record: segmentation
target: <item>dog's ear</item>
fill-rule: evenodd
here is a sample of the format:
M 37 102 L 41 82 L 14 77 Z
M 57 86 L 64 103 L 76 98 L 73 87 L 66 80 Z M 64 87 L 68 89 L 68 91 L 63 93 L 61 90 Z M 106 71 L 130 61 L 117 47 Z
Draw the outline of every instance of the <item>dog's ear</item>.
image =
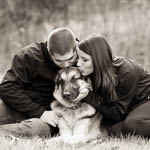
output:
M 89 84 L 89 88 L 92 92 L 93 90 L 93 88 L 91 79 L 87 76 L 83 76 L 83 79 Z
M 57 83 L 58 77 L 58 75 L 56 75 L 54 79 L 54 82 Z
M 59 70 L 59 72 L 58 70 L 54 79 L 55 84 L 58 84 L 60 76 L 61 70 Z
M 59 87 L 61 83 L 60 84 L 61 78 L 61 74 L 62 70 L 59 70 L 55 77 L 54 82 L 55 82 L 55 86 Z
M 55 92 L 55 90 L 59 88 L 60 86 L 59 79 L 59 75 L 58 73 L 55 77 L 54 81 L 55 85 L 55 89 L 53 95 Z M 55 96 L 54 95 L 54 97 L 55 97 Z
M 59 74 L 56 75 L 54 81 L 56 86 L 57 85 L 58 87 L 58 82 Z

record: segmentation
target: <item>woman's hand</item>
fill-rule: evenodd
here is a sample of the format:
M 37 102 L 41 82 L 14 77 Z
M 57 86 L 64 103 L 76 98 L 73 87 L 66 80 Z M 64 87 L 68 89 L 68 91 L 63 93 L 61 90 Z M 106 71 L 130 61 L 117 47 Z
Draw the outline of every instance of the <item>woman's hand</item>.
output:
M 92 91 L 92 86 L 91 82 L 88 81 L 88 82 L 81 79 L 81 80 L 78 81 L 78 83 L 80 86 L 80 92 L 76 99 L 74 101 L 78 102 L 79 101 L 85 98 L 85 96 L 86 98 L 89 93 L 89 91 Z
M 85 88 L 81 90 L 79 94 L 74 100 L 75 102 L 79 102 L 80 101 L 86 97 L 87 97 L 88 93 L 89 93 L 89 89 L 87 88 Z

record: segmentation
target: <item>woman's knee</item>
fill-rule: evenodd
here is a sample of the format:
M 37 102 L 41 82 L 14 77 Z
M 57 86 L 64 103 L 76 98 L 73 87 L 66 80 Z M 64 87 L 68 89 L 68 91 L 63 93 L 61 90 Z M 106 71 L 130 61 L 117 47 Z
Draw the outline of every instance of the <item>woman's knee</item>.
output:
M 144 123 L 144 119 L 142 118 L 137 118 L 139 117 L 135 118 L 128 118 L 124 121 L 124 125 L 123 130 L 128 133 L 136 133 L 140 130 Z
M 139 135 L 141 136 L 150 138 L 150 129 L 149 131 L 150 125 L 150 119 L 148 118 L 142 118 L 144 117 L 140 118 L 128 119 L 125 121 L 124 128 L 125 133 L 131 133 L 135 135 Z
M 51 130 L 49 125 L 41 120 L 37 118 L 33 118 L 31 119 L 25 120 L 20 123 L 19 126 L 23 132 L 25 136 L 32 137 L 36 136 L 43 137 L 51 136 Z

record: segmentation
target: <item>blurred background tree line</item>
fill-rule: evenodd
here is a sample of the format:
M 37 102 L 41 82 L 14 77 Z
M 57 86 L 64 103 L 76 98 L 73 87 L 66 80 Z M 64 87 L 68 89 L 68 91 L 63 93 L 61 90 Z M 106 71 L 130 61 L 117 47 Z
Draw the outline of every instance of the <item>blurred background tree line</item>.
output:
M 44 41 L 46 40 L 49 32 L 58 27 L 65 26 L 70 28 L 76 35 L 80 39 L 92 34 L 98 33 L 106 36 L 116 54 L 119 55 L 126 56 L 135 60 L 142 64 L 150 71 L 150 28 L 150 0 L 0 0 L 0 67 L 0 74 L 4 74 L 6 70 L 10 67 L 11 61 L 14 55 L 20 48 L 25 46 L 33 42 Z

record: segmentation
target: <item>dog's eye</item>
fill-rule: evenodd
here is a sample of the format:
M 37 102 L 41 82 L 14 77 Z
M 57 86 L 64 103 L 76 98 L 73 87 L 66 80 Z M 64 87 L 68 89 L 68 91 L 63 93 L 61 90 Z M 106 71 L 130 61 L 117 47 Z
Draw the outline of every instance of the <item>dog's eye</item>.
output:
M 77 80 L 81 77 L 78 76 L 75 76 L 74 75 L 73 80 Z
M 61 84 L 63 84 L 64 80 L 60 79 L 59 82 Z

